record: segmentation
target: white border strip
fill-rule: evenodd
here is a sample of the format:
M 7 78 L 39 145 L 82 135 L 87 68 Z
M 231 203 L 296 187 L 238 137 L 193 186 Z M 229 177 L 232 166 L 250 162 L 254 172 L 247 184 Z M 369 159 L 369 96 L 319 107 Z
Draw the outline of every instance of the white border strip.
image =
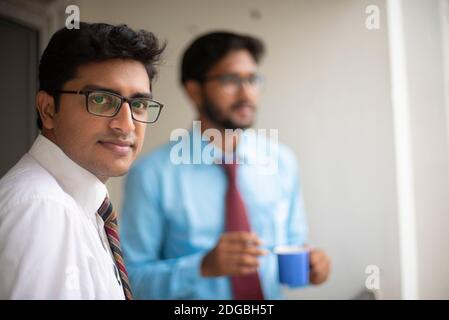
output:
M 441 41 L 443 52 L 443 57 L 442 61 L 443 65 L 444 91 L 444 108 L 446 116 L 446 122 L 447 138 L 448 144 L 449 142 L 449 0 L 439 0 L 440 10 L 440 16 L 441 24 L 440 22 L 441 30 Z M 449 145 L 448 146 L 449 151 Z
M 398 206 L 399 240 L 401 279 L 401 294 L 403 299 L 418 299 L 418 270 L 417 249 L 414 198 L 414 184 L 413 165 L 410 130 L 409 100 L 407 66 L 402 12 L 403 0 L 388 0 L 387 3 L 390 69 L 392 102 L 394 122 L 394 126 L 396 161 L 396 171 Z

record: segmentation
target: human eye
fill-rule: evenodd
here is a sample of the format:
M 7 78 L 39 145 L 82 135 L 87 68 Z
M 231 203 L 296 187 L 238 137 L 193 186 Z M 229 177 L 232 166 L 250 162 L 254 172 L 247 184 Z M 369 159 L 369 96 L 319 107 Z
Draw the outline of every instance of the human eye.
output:
M 141 112 L 145 112 L 148 108 L 150 104 L 150 101 L 146 99 L 136 99 L 131 102 L 131 106 L 134 111 Z
M 260 77 L 257 75 L 252 75 L 248 78 L 248 82 L 251 84 L 258 84 L 260 81 Z
M 226 75 L 223 75 L 219 78 L 220 82 L 224 85 L 230 85 L 237 84 L 240 82 L 240 78 L 238 76 L 230 74 Z
M 90 102 L 97 105 L 111 105 L 112 100 L 113 100 L 112 96 L 106 93 L 97 92 L 93 92 L 90 97 Z

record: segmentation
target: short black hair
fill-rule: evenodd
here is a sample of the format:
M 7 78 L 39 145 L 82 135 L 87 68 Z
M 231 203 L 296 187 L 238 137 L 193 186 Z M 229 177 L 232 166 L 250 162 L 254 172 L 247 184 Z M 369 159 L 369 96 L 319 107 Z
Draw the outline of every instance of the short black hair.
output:
M 256 63 L 260 61 L 265 51 L 264 45 L 262 41 L 256 37 L 243 34 L 238 34 L 224 31 L 222 32 L 213 32 L 202 35 L 194 40 L 185 51 L 182 57 L 181 68 L 181 83 L 184 84 L 189 80 L 195 80 L 202 83 L 210 69 L 230 52 L 236 50 L 247 50 L 252 56 Z
M 78 67 L 85 64 L 113 59 L 129 59 L 141 62 L 146 68 L 150 81 L 156 76 L 155 66 L 160 59 L 161 55 L 165 48 L 166 43 L 161 44 L 154 34 L 145 30 L 134 30 L 123 24 L 116 26 L 104 23 L 92 23 L 80 22 L 80 29 L 74 29 L 62 28 L 53 35 L 42 55 L 39 66 L 39 90 L 45 91 L 54 96 L 56 112 L 58 108 L 60 98 L 56 92 L 62 88 L 65 83 L 75 77 Z M 42 122 L 38 113 L 37 122 L 38 128 L 42 130 Z

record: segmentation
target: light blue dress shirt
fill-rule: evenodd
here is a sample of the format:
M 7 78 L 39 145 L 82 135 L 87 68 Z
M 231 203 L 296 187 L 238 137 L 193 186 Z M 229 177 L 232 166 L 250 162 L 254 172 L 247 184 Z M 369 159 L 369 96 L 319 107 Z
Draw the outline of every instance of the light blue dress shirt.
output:
M 211 143 L 202 141 L 200 132 L 194 128 L 170 142 L 137 161 L 130 171 L 125 184 L 125 197 L 120 222 L 121 243 L 134 297 L 140 299 L 233 299 L 229 277 L 203 277 L 200 272 L 201 262 L 205 254 L 213 248 L 224 231 L 225 197 L 227 186 L 227 179 L 222 166 L 213 162 L 223 158 L 221 151 Z M 265 139 L 251 128 L 242 134 L 236 153 L 242 163 L 238 169 L 238 187 L 245 203 L 252 231 L 256 233 L 267 247 L 284 244 L 305 244 L 307 237 L 307 227 L 303 206 L 296 162 L 290 150 L 275 141 L 270 149 L 270 139 Z M 261 257 L 259 273 L 265 299 L 283 299 L 278 279 L 277 257 L 271 253 Z

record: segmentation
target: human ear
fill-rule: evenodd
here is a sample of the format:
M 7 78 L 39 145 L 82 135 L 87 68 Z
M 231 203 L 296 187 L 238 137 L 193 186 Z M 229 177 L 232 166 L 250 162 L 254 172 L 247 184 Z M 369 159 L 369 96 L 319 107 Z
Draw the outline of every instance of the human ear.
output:
M 41 90 L 37 93 L 36 100 L 36 107 L 38 111 L 44 128 L 50 130 L 54 128 L 54 117 L 56 109 L 55 106 L 55 102 L 53 96 L 49 95 L 46 91 Z
M 189 80 L 185 82 L 184 87 L 189 97 L 193 102 L 198 109 L 202 104 L 203 102 L 202 90 L 201 86 L 199 82 L 194 80 Z

